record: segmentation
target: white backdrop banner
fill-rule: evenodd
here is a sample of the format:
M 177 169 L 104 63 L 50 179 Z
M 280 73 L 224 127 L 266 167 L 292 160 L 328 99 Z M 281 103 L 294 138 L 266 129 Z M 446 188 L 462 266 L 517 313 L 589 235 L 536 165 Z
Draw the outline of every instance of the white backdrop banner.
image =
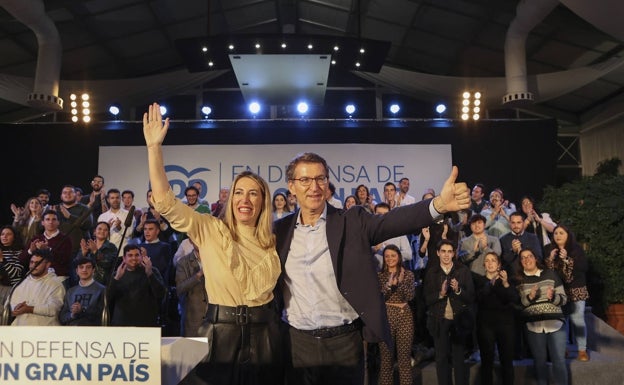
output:
M 268 181 L 272 193 L 287 190 L 286 166 L 293 157 L 302 152 L 314 152 L 325 158 L 330 168 L 329 178 L 336 186 L 336 198 L 343 201 L 346 196 L 353 194 L 359 184 L 368 186 L 375 200 L 379 202 L 383 200 L 383 185 L 387 182 L 397 183 L 402 177 L 410 178 L 410 194 L 419 200 L 426 188 L 434 188 L 437 193 L 450 173 L 452 162 L 451 145 L 345 144 L 291 144 L 287 145 L 200 145 L 162 146 L 167 176 L 176 195 L 182 198 L 185 187 L 197 181 L 203 185 L 202 198 L 215 203 L 220 187 L 229 187 L 235 175 L 246 170 L 254 171 Z M 146 149 L 142 146 L 102 146 L 99 150 L 99 174 L 105 177 L 105 188 L 129 189 L 135 192 L 135 203 L 138 207 L 146 205 L 145 195 L 149 187 Z
M 114 384 L 134 382 L 151 385 L 161 385 L 161 347 L 160 328 L 112 327 L 53 327 L 5 326 L 0 328 L 0 378 L 2 384 L 26 385 L 31 384 Z

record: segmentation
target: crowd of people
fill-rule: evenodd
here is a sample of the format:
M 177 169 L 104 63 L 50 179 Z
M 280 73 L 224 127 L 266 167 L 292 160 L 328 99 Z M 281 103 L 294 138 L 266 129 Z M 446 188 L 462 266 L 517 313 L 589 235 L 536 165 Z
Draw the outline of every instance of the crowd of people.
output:
M 213 205 L 201 200 L 201 182 L 186 187 L 183 201 L 174 196 L 165 173 L 161 146 L 170 125 L 154 103 L 143 118 L 151 186 L 143 209 L 134 209 L 134 191 L 104 188 L 104 176 L 94 176 L 89 195 L 72 185 L 63 186 L 59 204 L 51 205 L 51 193 L 43 188 L 21 206 L 11 205 L 15 222 L 0 229 L 0 298 L 10 304 L 12 325 L 97 325 L 162 327 L 164 335 L 205 336 L 211 343 L 208 356 L 184 379 L 186 384 L 276 384 L 285 381 L 306 384 L 363 384 L 367 364 L 366 351 L 379 344 L 378 384 L 393 384 L 396 361 L 399 384 L 412 384 L 412 365 L 434 355 L 438 384 L 468 384 L 466 357 L 480 352 L 482 384 L 492 384 L 495 358 L 499 356 L 503 385 L 514 384 L 513 359 L 528 353 L 534 358 L 538 384 L 547 384 L 546 355 L 553 363 L 554 383 L 567 385 L 567 325 L 571 324 L 581 362 L 589 360 L 584 314 L 588 294 L 586 284 L 587 258 L 568 227 L 554 223 L 548 214 L 538 212 L 530 196 L 521 199 L 519 211 L 496 187 L 485 200 L 485 186 L 477 184 L 471 189 L 455 181 L 458 172 L 455 167 L 438 195 L 431 188 L 418 200 L 409 194 L 409 178 L 384 184 L 383 202 L 374 202 L 366 185 L 360 185 L 342 202 L 336 199 L 325 160 L 313 152 L 297 155 L 287 167 L 288 193 L 271 194 L 265 180 L 250 171 L 239 174 Z

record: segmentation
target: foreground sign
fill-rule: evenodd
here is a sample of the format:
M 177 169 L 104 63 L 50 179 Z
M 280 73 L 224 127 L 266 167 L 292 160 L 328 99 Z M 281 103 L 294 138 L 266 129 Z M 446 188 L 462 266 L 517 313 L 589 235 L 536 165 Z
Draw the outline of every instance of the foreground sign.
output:
M 18 385 L 35 384 L 65 384 L 69 382 L 78 383 L 116 384 L 134 382 L 157 385 L 161 384 L 160 328 L 102 327 L 0 327 L 0 380 L 3 385 L 14 384 Z

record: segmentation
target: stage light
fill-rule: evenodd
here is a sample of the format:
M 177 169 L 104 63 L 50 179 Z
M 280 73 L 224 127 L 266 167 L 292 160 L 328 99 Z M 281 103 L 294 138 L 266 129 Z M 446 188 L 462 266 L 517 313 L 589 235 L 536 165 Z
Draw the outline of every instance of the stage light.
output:
M 360 62 L 356 62 L 355 65 L 355 66 L 359 68 L 361 66 Z
M 253 102 L 249 104 L 249 111 L 253 114 L 255 115 L 259 113 L 261 109 L 261 107 L 259 103 L 257 102 Z
M 89 101 L 90 97 L 88 93 L 85 92 L 80 95 L 80 97 L 76 94 L 70 94 L 71 118 L 72 122 L 76 123 L 81 120 L 86 123 L 90 122 L 91 120 L 90 114 L 92 105 Z
M 207 52 L 208 50 L 208 48 L 204 46 L 203 48 L 202 46 L 202 52 Z
M 119 106 L 115 105 L 111 105 L 108 110 L 110 114 L 114 115 L 112 116 L 116 116 L 120 113 L 120 109 Z
M 202 114 L 207 118 L 211 113 L 212 111 L 211 107 L 207 106 L 203 106 L 201 109 Z
M 258 43 L 256 43 L 255 46 L 256 49 L 260 49 L 261 47 L 262 46 Z
M 474 121 L 480 119 L 481 107 L 480 109 L 482 93 L 478 91 L 473 93 L 466 91 L 462 94 L 463 99 L 462 102 L 462 113 L 461 118 L 464 120 L 469 120 L 471 117 Z M 473 114 L 469 115 L 471 107 Z
M 301 114 L 305 114 L 308 112 L 309 108 L 308 104 L 304 102 L 301 102 L 297 104 L 297 111 Z
M 281 48 L 285 49 L 286 47 L 287 49 L 287 44 L 286 43 L 282 43 L 281 46 Z
M 363 48 L 361 48 L 359 52 L 362 54 L 365 53 L 365 49 Z
M 389 109 L 392 114 L 397 114 L 400 110 L 400 106 L 397 104 L 392 104 Z
M 310 50 L 314 49 L 313 48 L 313 45 L 312 44 L 308 44 L 307 48 Z
M 331 64 L 334 65 L 336 64 L 336 60 L 331 60 Z
M 447 109 L 445 105 L 443 104 L 438 104 L 435 109 L 438 114 L 443 114 L 446 110 Z
M 352 104 L 350 104 L 345 107 L 345 109 L 346 113 L 350 115 L 351 115 L 356 111 L 356 107 Z
M 333 47 L 334 52 L 335 51 L 339 51 L 339 45 L 338 47 L 337 45 Z
M 234 50 L 235 46 L 231 44 L 228 46 L 228 49 L 231 50 L 229 51 Z
M 209 67 L 213 67 L 214 66 L 214 62 L 213 61 L 209 61 L 208 64 Z
M 160 112 L 162 116 L 165 116 L 167 113 L 168 112 L 166 106 L 162 105 L 160 107 Z

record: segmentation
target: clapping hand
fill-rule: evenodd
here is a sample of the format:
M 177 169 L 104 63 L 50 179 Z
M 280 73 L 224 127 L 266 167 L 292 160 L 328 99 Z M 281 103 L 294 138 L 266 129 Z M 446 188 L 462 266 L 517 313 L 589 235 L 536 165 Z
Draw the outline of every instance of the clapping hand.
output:
M 456 278 L 452 278 L 450 282 L 450 286 L 451 288 L 455 294 L 459 294 L 460 288 L 458 280 Z
M 538 295 L 539 291 L 539 287 L 536 283 L 531 289 L 528 295 L 529 300 L 533 301 L 534 300 L 535 300 Z
M 153 266 L 151 260 L 149 256 L 147 256 L 147 250 L 143 247 L 141 247 L 141 255 L 142 257 L 141 262 L 141 266 L 143 266 L 148 277 L 152 275 L 153 271 Z
M 80 303 L 78 302 L 74 302 L 71 306 L 71 313 L 72 315 L 76 315 L 82 312 L 82 307 Z
M 440 297 L 442 297 L 446 296 L 448 288 L 448 279 L 444 279 L 442 283 L 440 293 Z
M 127 266 L 125 262 L 122 262 L 118 267 L 116 273 L 114 277 L 115 280 L 120 280 L 123 276 L 125 273 L 127 269 Z
M 549 286 L 547 289 L 546 294 L 547 299 L 551 302 L 554 296 L 554 290 L 553 286 Z

